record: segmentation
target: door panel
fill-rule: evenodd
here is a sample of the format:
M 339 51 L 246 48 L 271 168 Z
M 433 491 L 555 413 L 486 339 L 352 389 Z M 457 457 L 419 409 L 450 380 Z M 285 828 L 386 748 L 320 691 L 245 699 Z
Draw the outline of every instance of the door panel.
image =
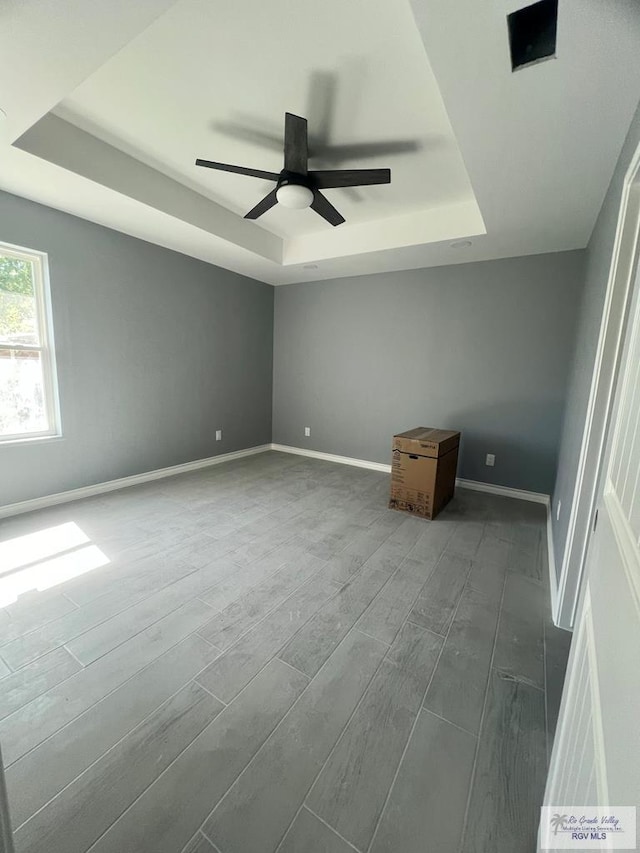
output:
M 549 806 L 635 806 L 640 809 L 640 289 L 636 281 L 612 418 L 612 426 L 605 451 L 601 494 L 598 501 L 597 525 L 590 542 L 583 590 L 576 618 L 576 625 L 544 802 Z

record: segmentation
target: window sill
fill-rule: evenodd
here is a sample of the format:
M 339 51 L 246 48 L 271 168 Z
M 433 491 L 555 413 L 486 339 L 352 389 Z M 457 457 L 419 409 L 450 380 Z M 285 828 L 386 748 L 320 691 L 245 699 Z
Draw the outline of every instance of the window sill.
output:
M 5 447 L 26 446 L 35 444 L 54 443 L 64 440 L 64 436 L 61 434 L 54 434 L 52 435 L 28 436 L 21 438 L 14 438 L 0 439 L 0 448 Z

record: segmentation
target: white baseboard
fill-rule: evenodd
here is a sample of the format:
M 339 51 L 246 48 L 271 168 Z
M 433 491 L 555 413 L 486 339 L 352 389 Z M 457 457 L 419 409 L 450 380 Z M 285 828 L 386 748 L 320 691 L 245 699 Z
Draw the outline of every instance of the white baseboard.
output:
M 0 507 L 0 518 L 4 518 L 49 507 L 58 504 L 74 501 L 104 493 L 121 489 L 155 480 L 169 477 L 268 451 L 272 448 L 271 443 L 257 446 L 169 467 L 83 487 L 59 493 L 7 505 Z
M 310 450 L 304 448 L 275 444 L 271 444 L 271 450 L 278 451 L 313 458 L 336 463 L 349 465 L 387 473 L 391 473 L 391 465 L 372 461 L 336 455 Z M 504 486 L 457 478 L 455 483 L 459 487 L 548 505 L 550 500 L 548 495 L 540 493 L 516 489 Z
M 476 481 L 457 478 L 456 485 L 463 488 L 512 498 L 522 500 L 544 504 L 548 504 L 550 500 L 549 496 L 543 493 L 539 493 L 530 491 L 517 489 L 500 485 L 487 483 Z
M 390 464 L 381 463 L 349 457 L 330 454 L 298 447 L 275 444 L 271 444 L 271 450 L 298 455 L 335 463 L 349 465 L 355 467 L 364 468 L 381 472 L 390 473 L 392 468 Z
M 551 602 L 551 609 L 552 619 L 556 627 L 563 627 L 558 625 L 558 587 L 556 573 L 555 555 L 553 539 L 552 510 L 551 500 L 547 504 L 547 517 L 546 521 L 547 535 L 547 550 L 548 560 L 549 582 Z
M 387 473 L 391 471 L 390 464 L 325 453 L 303 448 L 272 443 L 253 447 L 220 455 L 125 477 L 37 498 L 6 505 L 0 507 L 0 519 L 49 507 L 54 505 L 78 500 L 163 478 L 169 477 L 272 450 Z M 463 488 L 549 505 L 549 496 L 539 493 L 515 489 L 509 487 L 457 478 L 456 485 Z M 554 553 L 550 550 L 550 564 Z

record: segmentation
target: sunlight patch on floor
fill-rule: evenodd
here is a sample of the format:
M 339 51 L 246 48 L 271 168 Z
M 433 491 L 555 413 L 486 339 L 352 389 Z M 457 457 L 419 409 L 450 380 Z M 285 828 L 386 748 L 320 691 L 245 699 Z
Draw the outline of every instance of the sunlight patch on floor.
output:
M 74 522 L 69 522 L 0 543 L 0 608 L 14 603 L 22 595 L 31 591 L 44 591 L 107 564 L 111 561 Z
M 4 574 L 79 546 L 89 542 L 89 538 L 75 522 L 69 522 L 15 538 L 0 543 L 0 574 Z

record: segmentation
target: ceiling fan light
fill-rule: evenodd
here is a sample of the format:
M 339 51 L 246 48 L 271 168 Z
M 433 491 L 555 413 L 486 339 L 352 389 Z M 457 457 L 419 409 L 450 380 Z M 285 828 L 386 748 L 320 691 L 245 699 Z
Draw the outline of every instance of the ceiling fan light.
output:
M 305 186 L 298 184 L 291 183 L 287 184 L 283 184 L 278 188 L 276 193 L 277 201 L 285 207 L 292 209 L 302 209 L 307 208 L 312 204 L 314 196 L 312 190 Z

